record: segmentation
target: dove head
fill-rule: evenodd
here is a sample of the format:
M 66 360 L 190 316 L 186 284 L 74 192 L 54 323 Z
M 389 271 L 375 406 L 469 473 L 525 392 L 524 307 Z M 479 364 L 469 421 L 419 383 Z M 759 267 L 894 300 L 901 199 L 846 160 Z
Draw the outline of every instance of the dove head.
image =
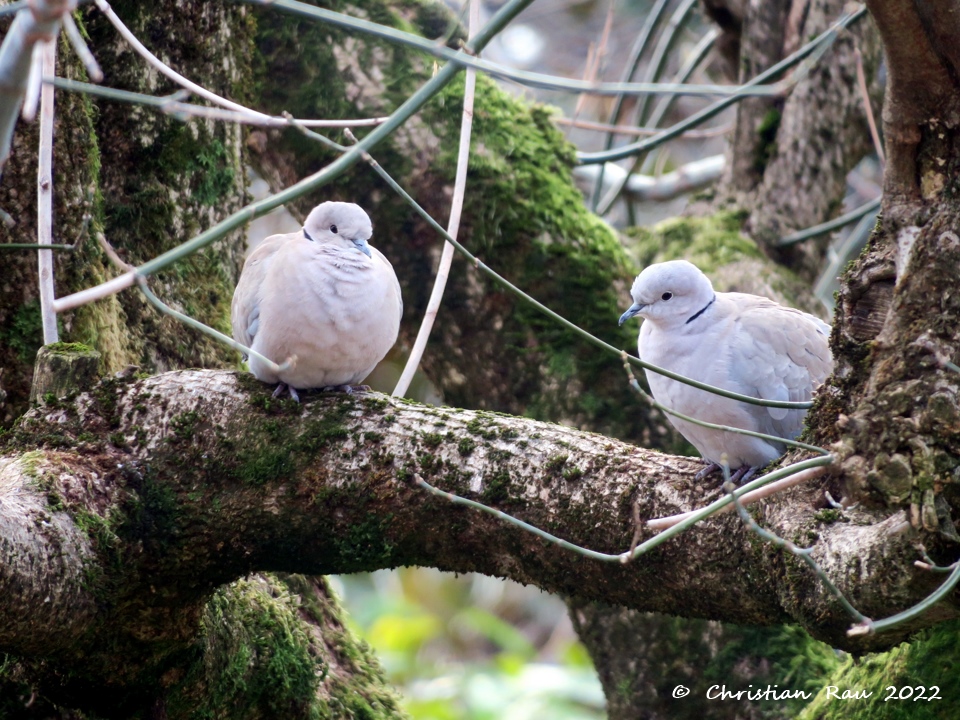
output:
M 372 224 L 366 212 L 356 204 L 332 201 L 323 203 L 314 208 L 308 216 L 303 228 L 306 239 L 319 244 L 331 244 L 347 249 L 356 249 L 370 257 L 371 253 L 368 241 L 372 235 Z
M 666 327 L 683 325 L 696 317 L 714 301 L 715 295 L 711 282 L 696 266 L 684 260 L 675 260 L 647 266 L 635 279 L 631 292 L 634 303 L 620 318 L 620 325 L 632 317 L 638 315 L 660 326 Z

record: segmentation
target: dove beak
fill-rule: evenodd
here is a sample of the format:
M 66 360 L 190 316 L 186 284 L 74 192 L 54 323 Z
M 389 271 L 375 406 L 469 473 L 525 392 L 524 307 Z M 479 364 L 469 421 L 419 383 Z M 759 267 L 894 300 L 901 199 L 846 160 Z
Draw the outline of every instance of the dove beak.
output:
M 627 311 L 622 314 L 619 320 L 619 325 L 621 326 L 628 320 L 643 311 L 647 305 L 645 304 L 640 304 L 635 302 L 629 307 Z
M 359 251 L 372 258 L 371 250 L 366 240 L 361 238 L 356 238 L 351 241 Z

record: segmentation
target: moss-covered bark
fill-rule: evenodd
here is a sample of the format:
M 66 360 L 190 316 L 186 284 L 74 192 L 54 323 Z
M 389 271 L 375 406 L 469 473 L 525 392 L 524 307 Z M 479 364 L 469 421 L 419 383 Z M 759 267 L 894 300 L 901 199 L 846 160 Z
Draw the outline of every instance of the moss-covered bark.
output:
M 162 687 L 163 707 L 168 717 L 198 719 L 211 717 L 232 718 L 369 718 L 373 720 L 403 717 L 396 695 L 385 686 L 384 678 L 368 647 L 347 631 L 339 604 L 325 581 L 297 575 L 251 576 L 220 588 L 204 606 L 200 633 L 194 647 L 198 659 L 168 672 Z
M 787 98 L 752 98 L 739 105 L 727 172 L 717 198 L 724 203 L 731 202 L 747 211 L 744 217 L 744 229 L 770 257 L 787 266 L 809 282 L 816 277 L 829 241 L 828 236 L 785 248 L 776 247 L 781 236 L 825 221 L 841 213 L 847 174 L 873 149 L 863 104 L 866 100 L 878 109 L 883 90 L 880 77 L 881 45 L 872 17 L 866 16 L 839 34 L 820 61 L 801 76 Z M 781 3 L 743 4 L 711 0 L 715 15 L 724 16 L 718 9 L 730 7 L 729 16 L 742 16 L 740 79 L 744 82 L 784 58 L 835 23 L 847 9 L 840 0 L 813 0 L 788 6 Z M 865 99 L 857 79 L 857 63 L 862 61 L 869 98 Z
M 814 641 L 797 626 L 762 627 L 744 626 L 643 613 L 596 604 L 570 608 L 574 624 L 595 658 L 607 699 L 607 712 L 609 718 L 655 718 L 694 717 L 717 720 L 734 717 L 749 720 L 792 717 L 807 704 L 802 696 L 779 700 L 754 701 L 745 697 L 718 702 L 714 694 L 719 685 L 731 690 L 772 687 L 816 693 L 842 662 L 828 645 Z M 691 692 L 680 698 L 672 692 L 680 684 Z
M 957 621 L 951 621 L 917 634 L 910 643 L 905 643 L 888 652 L 847 659 L 830 678 L 807 708 L 798 716 L 798 720 L 838 720 L 851 717 L 866 720 L 946 720 L 956 715 L 956 699 L 960 693 L 955 665 L 960 649 Z
M 246 198 L 241 127 L 225 123 L 181 122 L 157 112 L 58 91 L 56 101 L 54 209 L 56 242 L 79 245 L 77 251 L 57 253 L 55 276 L 58 296 L 100 283 L 116 274 L 94 238 L 100 231 L 128 262 L 139 263 L 184 242 L 240 207 Z M 113 8 L 153 52 L 186 75 L 213 90 L 243 102 L 250 98 L 251 48 L 254 26 L 244 5 L 183 0 L 165 0 L 159 3 L 116 2 Z M 101 353 L 103 371 L 112 373 L 131 363 L 151 372 L 185 366 L 221 366 L 236 363 L 235 353 L 157 313 L 136 292 L 128 292 L 59 316 L 62 340 L 86 343 Z M 24 251 L 3 252 L 4 276 L 0 291 L 0 365 L 4 366 L 5 425 L 25 408 L 34 356 L 41 343 L 35 253 Z M 220 330 L 229 330 L 229 308 L 235 276 L 244 250 L 243 233 L 236 233 L 159 275 L 153 285 L 159 295 L 179 309 Z M 18 221 L 14 229 L 0 228 L 0 242 L 33 242 L 36 235 L 36 127 L 21 123 L 17 130 L 13 156 L 0 185 L 0 205 Z M 81 18 L 104 71 L 107 85 L 159 95 L 173 92 L 177 87 L 151 71 L 119 37 L 103 15 L 90 6 Z M 60 74 L 85 81 L 84 71 L 62 38 Z

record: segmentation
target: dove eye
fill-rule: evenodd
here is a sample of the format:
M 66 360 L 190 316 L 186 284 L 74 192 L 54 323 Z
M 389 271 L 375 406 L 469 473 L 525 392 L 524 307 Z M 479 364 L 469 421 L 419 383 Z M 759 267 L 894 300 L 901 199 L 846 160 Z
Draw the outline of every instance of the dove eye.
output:
M 336 225 L 331 225 L 329 229 L 331 230 L 329 231 L 335 234 L 339 233 L 338 232 L 338 229 Z
M 666 301 L 672 298 L 673 294 L 670 292 L 664 292 L 661 297 L 662 300 Z

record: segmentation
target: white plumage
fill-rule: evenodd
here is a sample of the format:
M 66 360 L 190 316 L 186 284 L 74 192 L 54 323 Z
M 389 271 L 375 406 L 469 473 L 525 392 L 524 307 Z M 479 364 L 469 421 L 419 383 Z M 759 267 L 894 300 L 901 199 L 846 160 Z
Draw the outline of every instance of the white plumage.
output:
M 631 292 L 634 303 L 621 318 L 621 323 L 637 314 L 645 318 L 637 344 L 641 359 L 687 377 L 745 395 L 772 400 L 807 401 L 832 370 L 833 362 L 828 343 L 830 326 L 813 316 L 758 296 L 740 293 L 715 293 L 709 279 L 691 263 L 679 260 L 648 266 L 635 280 Z M 751 405 L 697 389 L 648 370 L 646 374 L 654 398 L 666 407 L 704 421 L 795 440 L 802 428 L 805 411 Z M 764 466 L 786 452 L 785 444 L 723 431 L 704 428 L 668 415 L 671 423 L 711 462 L 719 464 L 724 453 L 731 468 Z
M 293 356 L 296 360 L 289 369 L 276 373 L 255 357 L 248 359 L 251 372 L 265 383 L 282 383 L 292 388 L 319 388 L 353 385 L 363 380 L 396 342 L 402 310 L 400 287 L 391 264 L 380 252 L 366 243 L 373 233 L 370 219 L 360 207 L 352 203 L 326 202 L 313 209 L 300 232 L 268 236 L 247 258 L 232 301 L 233 338 L 280 365 Z

